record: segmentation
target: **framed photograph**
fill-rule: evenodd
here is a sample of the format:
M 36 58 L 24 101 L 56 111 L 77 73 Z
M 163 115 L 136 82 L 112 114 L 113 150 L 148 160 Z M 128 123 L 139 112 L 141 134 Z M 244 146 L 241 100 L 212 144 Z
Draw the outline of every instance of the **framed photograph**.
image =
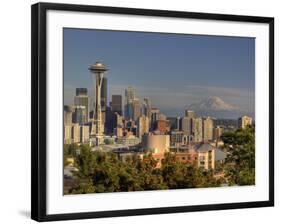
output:
M 126 8 L 45 3 L 39 3 L 32 6 L 32 210 L 31 215 L 34 220 L 45 221 L 139 215 L 227 209 L 274 206 L 274 18 L 264 17 Z

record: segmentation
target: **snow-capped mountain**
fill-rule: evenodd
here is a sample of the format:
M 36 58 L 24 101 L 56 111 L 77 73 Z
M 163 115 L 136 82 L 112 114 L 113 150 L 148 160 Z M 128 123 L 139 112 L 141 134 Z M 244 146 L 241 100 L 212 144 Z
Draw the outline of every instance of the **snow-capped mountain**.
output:
M 238 107 L 230 104 L 224 101 L 219 97 L 215 96 L 211 96 L 207 98 L 198 103 L 191 104 L 188 108 L 189 109 L 193 110 L 200 116 L 210 116 L 218 118 L 233 118 L 235 119 L 244 114 L 246 113 Z
M 189 107 L 190 109 L 197 110 L 209 110 L 218 111 L 223 110 L 228 111 L 239 110 L 239 108 L 228 103 L 227 103 L 220 98 L 215 96 L 212 96 L 205 99 L 198 103 L 191 104 Z

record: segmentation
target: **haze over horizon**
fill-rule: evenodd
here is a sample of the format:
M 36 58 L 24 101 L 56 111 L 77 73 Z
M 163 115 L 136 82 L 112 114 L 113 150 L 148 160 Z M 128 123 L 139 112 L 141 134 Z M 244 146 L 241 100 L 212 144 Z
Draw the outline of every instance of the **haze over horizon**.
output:
M 66 28 L 64 32 L 64 104 L 73 104 L 73 98 L 75 94 L 75 88 L 82 87 L 88 88 L 89 93 L 92 97 L 92 79 L 88 69 L 89 65 L 100 60 L 108 66 L 109 70 L 107 75 L 108 81 L 108 102 L 113 94 L 124 95 L 125 88 L 132 85 L 136 90 L 136 96 L 140 99 L 150 97 L 153 106 L 157 107 L 168 116 L 178 116 L 183 114 L 183 110 L 193 104 L 197 104 L 211 96 L 216 96 L 220 98 L 226 103 L 232 105 L 240 110 L 251 114 L 255 114 L 255 38 L 250 38 L 173 34 L 167 34 L 136 32 L 129 32 L 71 29 Z

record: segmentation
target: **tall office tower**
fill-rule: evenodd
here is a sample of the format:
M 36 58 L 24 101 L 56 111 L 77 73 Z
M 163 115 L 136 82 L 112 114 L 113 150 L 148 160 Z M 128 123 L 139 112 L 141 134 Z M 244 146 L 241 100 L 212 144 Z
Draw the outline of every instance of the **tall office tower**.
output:
M 67 105 L 65 105 L 64 108 L 64 125 L 72 125 L 73 109 L 71 106 Z
M 252 118 L 248 116 L 243 116 L 239 118 L 238 121 L 238 128 L 240 128 L 245 129 L 248 125 L 252 125 Z
M 111 105 L 111 109 L 114 114 L 115 112 L 119 114 L 121 117 L 122 115 L 122 95 L 112 95 Z
M 194 118 L 195 116 L 195 114 L 193 110 L 185 110 L 185 117 L 187 117 Z
M 133 101 L 132 106 L 133 104 L 133 120 L 135 121 L 139 120 L 138 119 L 141 115 L 141 104 L 139 100 L 140 99 L 135 98 Z
M 223 131 L 223 127 L 217 126 L 214 128 L 213 139 L 214 141 L 218 141 L 224 130 Z
M 209 117 L 204 117 L 202 122 L 203 124 L 203 141 L 212 141 L 213 139 L 213 119 Z
M 135 99 L 135 89 L 131 86 L 130 86 L 126 89 L 125 90 L 125 118 L 128 119 L 133 119 L 133 102 Z
M 94 143 L 97 146 L 103 143 L 104 138 L 103 137 L 104 133 L 103 132 L 104 128 L 104 124 L 102 122 L 101 98 L 101 89 L 104 76 L 105 72 L 108 70 L 105 65 L 100 62 L 96 62 L 96 63 L 90 66 L 89 69 L 90 71 L 93 75 L 93 80 L 95 80 L 94 87 L 95 97 L 94 116 L 94 120 L 92 126 L 95 127 L 95 131 L 92 127 L 91 133 L 91 137 L 93 137 Z
M 150 121 L 151 119 L 151 103 L 150 99 L 146 97 L 145 99 L 144 97 L 143 110 L 143 114 L 149 118 Z
M 101 108 L 102 112 L 105 112 L 107 107 L 107 90 L 108 88 L 107 89 L 108 82 L 107 84 L 107 79 L 108 78 L 104 77 L 103 78 L 101 89 Z
M 138 118 L 138 123 L 137 127 L 138 127 L 137 129 L 138 137 L 141 139 L 144 134 L 149 133 L 149 118 L 147 116 L 143 115 Z
M 74 107 L 74 111 L 73 122 L 76 123 L 77 123 L 81 125 L 85 124 L 87 121 L 86 111 L 86 107 L 84 106 L 76 106 Z
M 125 88 L 125 92 L 126 102 L 132 102 L 135 98 L 136 97 L 135 94 L 135 89 L 131 86 L 129 86 L 126 90 Z
M 74 98 L 74 105 L 77 106 L 84 106 L 86 111 L 86 122 L 88 122 L 89 116 L 89 98 L 87 94 L 87 88 L 76 88 L 76 96 Z
M 202 118 L 198 117 L 199 118 L 194 118 L 193 121 L 193 141 L 196 142 L 202 142 L 203 133 L 202 122 Z
M 155 126 L 156 121 L 159 119 L 160 111 L 158 108 L 151 108 L 151 129 L 153 130 Z

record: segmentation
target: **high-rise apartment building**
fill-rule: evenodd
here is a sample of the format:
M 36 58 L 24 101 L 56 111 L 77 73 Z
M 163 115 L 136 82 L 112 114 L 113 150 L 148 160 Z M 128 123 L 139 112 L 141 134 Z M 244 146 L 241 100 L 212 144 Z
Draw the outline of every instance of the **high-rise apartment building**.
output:
M 213 119 L 210 117 L 204 117 L 203 120 L 203 141 L 212 141 L 213 139 Z
M 239 118 L 238 121 L 238 128 L 242 128 L 243 129 L 247 127 L 248 125 L 252 125 L 252 118 L 248 116 L 243 116 Z

